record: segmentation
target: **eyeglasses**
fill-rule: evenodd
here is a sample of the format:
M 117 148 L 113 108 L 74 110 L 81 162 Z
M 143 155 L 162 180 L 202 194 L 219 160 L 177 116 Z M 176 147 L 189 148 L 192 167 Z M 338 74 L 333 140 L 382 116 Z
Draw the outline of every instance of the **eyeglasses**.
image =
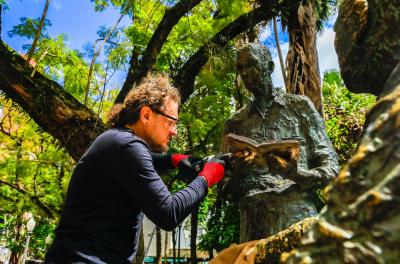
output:
M 156 112 L 156 113 L 166 117 L 176 122 L 179 122 L 179 119 L 173 117 L 164 113 L 161 111 L 156 109 L 152 109 L 152 111 Z
M 176 129 L 177 127 L 176 128 L 178 121 L 179 123 L 179 119 L 173 117 L 169 115 L 168 115 L 161 111 L 156 109 L 152 109 L 152 111 L 154 111 L 156 113 L 168 118 L 169 119 L 170 119 L 167 125 L 167 128 L 170 129 Z

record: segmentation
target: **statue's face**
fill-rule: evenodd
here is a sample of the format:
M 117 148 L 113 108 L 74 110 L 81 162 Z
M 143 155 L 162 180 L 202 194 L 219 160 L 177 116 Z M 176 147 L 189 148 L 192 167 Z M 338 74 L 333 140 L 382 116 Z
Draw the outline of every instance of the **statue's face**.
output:
M 272 88 L 271 75 L 273 68 L 273 63 L 270 58 L 270 54 L 263 54 L 264 50 L 260 47 L 256 52 L 262 54 L 257 56 L 252 48 L 248 47 L 245 47 L 238 52 L 237 63 L 237 70 L 241 77 L 247 89 L 251 92 L 256 96 L 261 96 L 267 93 L 271 92 L 267 90 Z M 268 61 L 260 61 L 263 59 Z M 259 48 L 256 45 L 255 48 Z
M 239 54 L 237 62 L 237 69 L 247 89 L 254 94 L 257 94 L 261 91 L 257 91 L 262 87 L 261 83 L 262 79 L 262 71 L 261 66 L 257 59 L 252 55 L 250 50 L 246 50 Z

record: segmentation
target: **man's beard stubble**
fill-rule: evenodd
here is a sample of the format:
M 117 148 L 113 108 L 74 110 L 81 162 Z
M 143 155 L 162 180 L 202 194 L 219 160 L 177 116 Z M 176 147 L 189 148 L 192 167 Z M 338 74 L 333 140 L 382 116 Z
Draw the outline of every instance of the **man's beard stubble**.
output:
M 166 153 L 168 150 L 168 146 L 164 146 L 155 142 L 157 141 L 152 137 L 150 137 L 149 139 L 148 137 L 148 142 L 147 142 L 150 147 L 152 151 L 152 152 L 159 153 Z

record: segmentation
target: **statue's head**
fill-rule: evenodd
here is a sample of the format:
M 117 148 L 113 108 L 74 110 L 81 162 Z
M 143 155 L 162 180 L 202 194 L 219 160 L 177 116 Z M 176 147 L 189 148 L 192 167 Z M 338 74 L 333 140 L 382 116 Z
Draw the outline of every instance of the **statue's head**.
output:
M 254 43 L 249 43 L 244 46 L 238 50 L 236 67 L 247 89 L 251 92 L 256 96 L 264 96 L 265 94 L 270 95 L 273 87 L 271 77 L 274 67 L 271 55 L 268 49 L 264 46 L 260 44 Z

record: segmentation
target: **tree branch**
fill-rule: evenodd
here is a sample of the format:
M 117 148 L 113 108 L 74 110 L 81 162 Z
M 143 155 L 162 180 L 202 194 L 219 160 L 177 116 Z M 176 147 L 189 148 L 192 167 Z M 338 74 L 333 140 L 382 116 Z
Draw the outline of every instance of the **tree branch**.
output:
M 89 69 L 89 70 L 86 87 L 85 92 L 84 100 L 84 104 L 86 107 L 88 98 L 90 88 L 90 84 L 94 68 L 95 62 L 103 47 L 117 27 L 120 22 L 125 15 L 125 13 L 122 13 L 114 26 L 108 33 L 103 40 L 103 41 L 98 48 L 97 50 L 96 47 L 96 42 L 93 47 L 94 51 L 94 52 Z
M 133 52 L 129 70 L 124 84 L 115 101 L 117 103 L 121 103 L 129 91 L 133 86 L 141 81 L 143 77 L 145 77 L 155 63 L 158 55 L 167 38 L 175 25 L 179 22 L 180 18 L 190 10 L 201 2 L 201 0 L 182 0 L 171 8 L 167 9 L 162 19 L 149 42 L 144 52 L 143 52 L 141 61 L 137 64 L 136 58 L 138 57 L 135 50 Z
M 281 69 L 283 78 L 284 80 L 285 88 L 286 90 L 288 86 L 287 81 L 285 66 L 282 54 L 281 46 L 280 46 L 278 34 L 277 27 L 276 17 L 274 17 L 273 20 L 273 24 L 274 36 L 278 53 L 279 60 Z
M 21 56 L 14 52 L 9 51 L 5 44 L 0 41 L 0 88 L 8 98 L 12 99 L 17 104 L 44 130 L 59 140 L 69 153 L 75 160 L 79 159 L 93 139 L 103 131 L 105 127 L 101 120 L 89 109 L 83 105 L 71 95 L 67 92 L 56 82 L 49 79 L 38 71 L 32 79 L 30 75 L 32 68 L 27 66 L 25 61 Z
M 27 195 L 30 199 L 34 201 L 37 206 L 46 214 L 49 218 L 54 219 L 55 215 L 54 216 L 54 211 L 56 211 L 56 213 L 60 213 L 56 210 L 50 208 L 41 201 L 40 200 L 37 196 L 29 194 L 26 190 L 23 189 L 18 186 L 2 180 L 0 178 L 0 184 L 2 184 L 6 185 L 15 190 L 23 194 L 23 195 Z
M 194 91 L 194 80 L 204 64 L 208 61 L 209 54 L 209 50 L 213 48 L 219 48 L 224 46 L 231 40 L 239 34 L 254 26 L 264 20 L 269 20 L 276 16 L 282 7 L 275 1 L 267 1 L 269 2 L 239 17 L 228 25 L 218 33 L 208 42 L 203 45 L 185 64 L 174 78 L 175 83 L 180 89 L 182 97 L 182 103 L 184 103 Z
M 26 62 L 28 66 L 32 57 L 38 41 L 41 34 L 41 31 L 43 27 L 49 4 L 51 0 L 46 0 L 45 8 L 44 9 L 39 23 L 38 28 L 36 32 L 34 40 L 30 50 L 29 50 Z
M 1 39 L 2 25 L 2 9 L 3 7 L 1 3 L 0 6 L 0 41 Z

